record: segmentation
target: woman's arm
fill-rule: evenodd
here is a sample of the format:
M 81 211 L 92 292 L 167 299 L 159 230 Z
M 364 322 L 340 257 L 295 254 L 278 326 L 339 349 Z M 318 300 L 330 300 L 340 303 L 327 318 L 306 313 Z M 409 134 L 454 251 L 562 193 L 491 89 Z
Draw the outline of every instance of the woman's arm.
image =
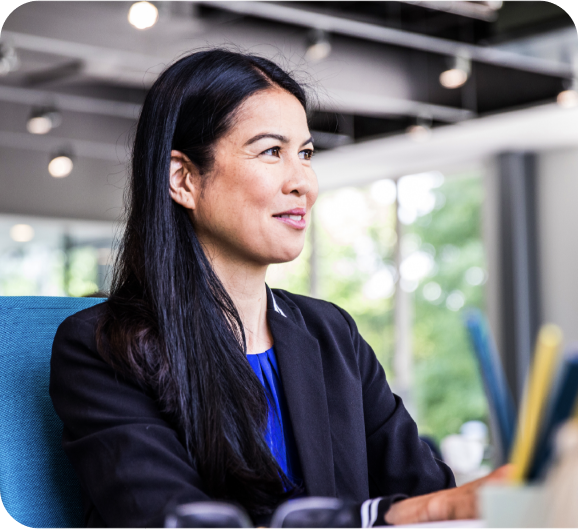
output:
M 478 493 L 481 486 L 489 482 L 500 482 L 506 480 L 510 469 L 510 465 L 506 465 L 497 469 L 489 475 L 456 488 L 441 491 L 404 500 L 393 504 L 385 514 L 386 523 L 394 525 L 419 523 L 460 519 L 471 519 L 479 517 L 479 508 Z
M 354 347 L 356 352 L 363 393 L 363 403 L 370 490 L 371 497 L 403 494 L 409 497 L 426 494 L 455 486 L 454 476 L 448 466 L 434 457 L 428 445 L 419 439 L 417 427 L 398 396 L 393 394 L 387 382 L 384 371 L 371 348 L 360 335 L 352 318 L 344 311 L 339 309 L 349 325 Z
M 384 521 L 389 524 L 406 524 L 455 519 L 478 518 L 478 489 L 488 481 L 504 481 L 509 471 L 509 466 L 501 467 L 485 477 L 456 488 L 453 475 L 448 466 L 435 458 L 426 444 L 419 439 L 416 425 L 397 396 L 392 393 L 386 381 L 385 374 L 370 346 L 360 336 L 352 319 L 347 313 L 341 311 L 349 324 L 357 353 L 364 394 L 364 411 L 366 426 L 370 491 L 372 496 L 386 496 L 384 504 L 387 509 Z
M 95 337 L 96 318 L 86 319 L 80 316 L 73 316 L 63 321 L 54 339 L 51 367 L 50 393 L 56 411 L 64 423 L 63 446 L 76 471 L 84 492 L 106 525 L 120 527 L 164 526 L 164 509 L 170 504 L 209 499 L 202 490 L 200 477 L 192 466 L 175 430 L 163 419 L 155 402 L 138 387 L 116 373 L 97 353 Z

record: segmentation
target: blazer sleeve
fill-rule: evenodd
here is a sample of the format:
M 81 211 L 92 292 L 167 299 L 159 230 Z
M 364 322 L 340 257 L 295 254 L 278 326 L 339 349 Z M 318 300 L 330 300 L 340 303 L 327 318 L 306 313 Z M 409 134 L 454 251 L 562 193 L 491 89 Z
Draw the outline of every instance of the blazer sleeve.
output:
M 353 319 L 343 310 L 339 309 L 349 325 L 357 359 L 362 385 L 366 440 L 370 491 L 370 497 L 388 496 L 391 501 L 424 494 L 456 486 L 453 474 L 447 465 L 434 457 L 428 445 L 419 439 L 417 426 L 405 408 L 401 399 L 391 391 L 386 379 L 385 373 L 374 352 L 359 333 Z
M 201 479 L 189 461 L 187 454 L 175 431 L 162 417 L 155 402 L 136 385 L 122 377 L 107 364 L 96 351 L 95 324 L 72 315 L 61 324 L 55 336 L 51 361 L 50 394 L 56 411 L 63 422 L 63 447 L 73 465 L 85 494 L 107 526 L 118 527 L 163 527 L 165 510 L 168 505 L 209 499 L 202 489 Z

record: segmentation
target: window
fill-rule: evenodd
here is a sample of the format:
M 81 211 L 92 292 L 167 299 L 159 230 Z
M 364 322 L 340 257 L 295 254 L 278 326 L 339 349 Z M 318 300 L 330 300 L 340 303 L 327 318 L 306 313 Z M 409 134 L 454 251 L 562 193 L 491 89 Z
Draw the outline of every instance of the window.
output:
M 113 223 L 0 215 L 0 295 L 85 296 L 107 288 L 108 275 L 114 228 Z
M 412 265 L 412 259 L 423 266 L 422 273 L 414 274 L 406 286 L 412 299 L 413 313 L 411 332 L 413 363 L 413 379 L 412 390 L 420 433 L 430 435 L 439 440 L 446 435 L 458 432 L 461 425 L 470 420 L 486 420 L 487 408 L 481 380 L 473 353 L 462 320 L 462 310 L 468 307 L 484 308 L 484 285 L 486 278 L 484 252 L 481 234 L 481 216 L 483 197 L 482 175 L 474 173 L 456 176 L 436 182 L 434 175 L 428 182 L 422 182 L 422 189 L 428 189 L 430 205 L 412 218 L 411 212 L 404 219 L 403 204 L 403 179 L 399 181 L 400 197 L 400 219 L 407 223 L 402 225 L 402 247 L 409 254 L 401 263 L 403 277 L 404 266 Z

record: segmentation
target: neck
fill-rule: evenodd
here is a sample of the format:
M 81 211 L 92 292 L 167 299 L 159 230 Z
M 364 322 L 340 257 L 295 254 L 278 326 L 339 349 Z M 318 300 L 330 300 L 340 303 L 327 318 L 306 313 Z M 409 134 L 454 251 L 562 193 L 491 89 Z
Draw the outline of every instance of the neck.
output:
M 248 354 L 257 354 L 265 351 L 273 345 L 273 339 L 266 319 L 267 301 L 265 278 L 267 265 L 252 265 L 245 262 L 241 263 L 220 255 L 211 255 L 210 260 L 216 273 L 236 307 L 243 325 L 246 339 Z

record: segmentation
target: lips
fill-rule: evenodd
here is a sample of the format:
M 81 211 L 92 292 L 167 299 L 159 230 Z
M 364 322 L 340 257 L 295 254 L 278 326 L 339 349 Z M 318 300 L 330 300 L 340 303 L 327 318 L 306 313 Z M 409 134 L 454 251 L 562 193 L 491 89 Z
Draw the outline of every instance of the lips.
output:
M 303 216 L 301 215 L 291 215 L 283 214 L 276 217 L 279 218 L 289 218 L 289 219 L 298 221 L 302 220 Z
M 305 208 L 296 208 L 281 213 L 275 214 L 272 216 L 287 225 L 293 228 L 298 229 L 304 229 L 306 226 L 306 221 L 304 218 L 306 212 Z

